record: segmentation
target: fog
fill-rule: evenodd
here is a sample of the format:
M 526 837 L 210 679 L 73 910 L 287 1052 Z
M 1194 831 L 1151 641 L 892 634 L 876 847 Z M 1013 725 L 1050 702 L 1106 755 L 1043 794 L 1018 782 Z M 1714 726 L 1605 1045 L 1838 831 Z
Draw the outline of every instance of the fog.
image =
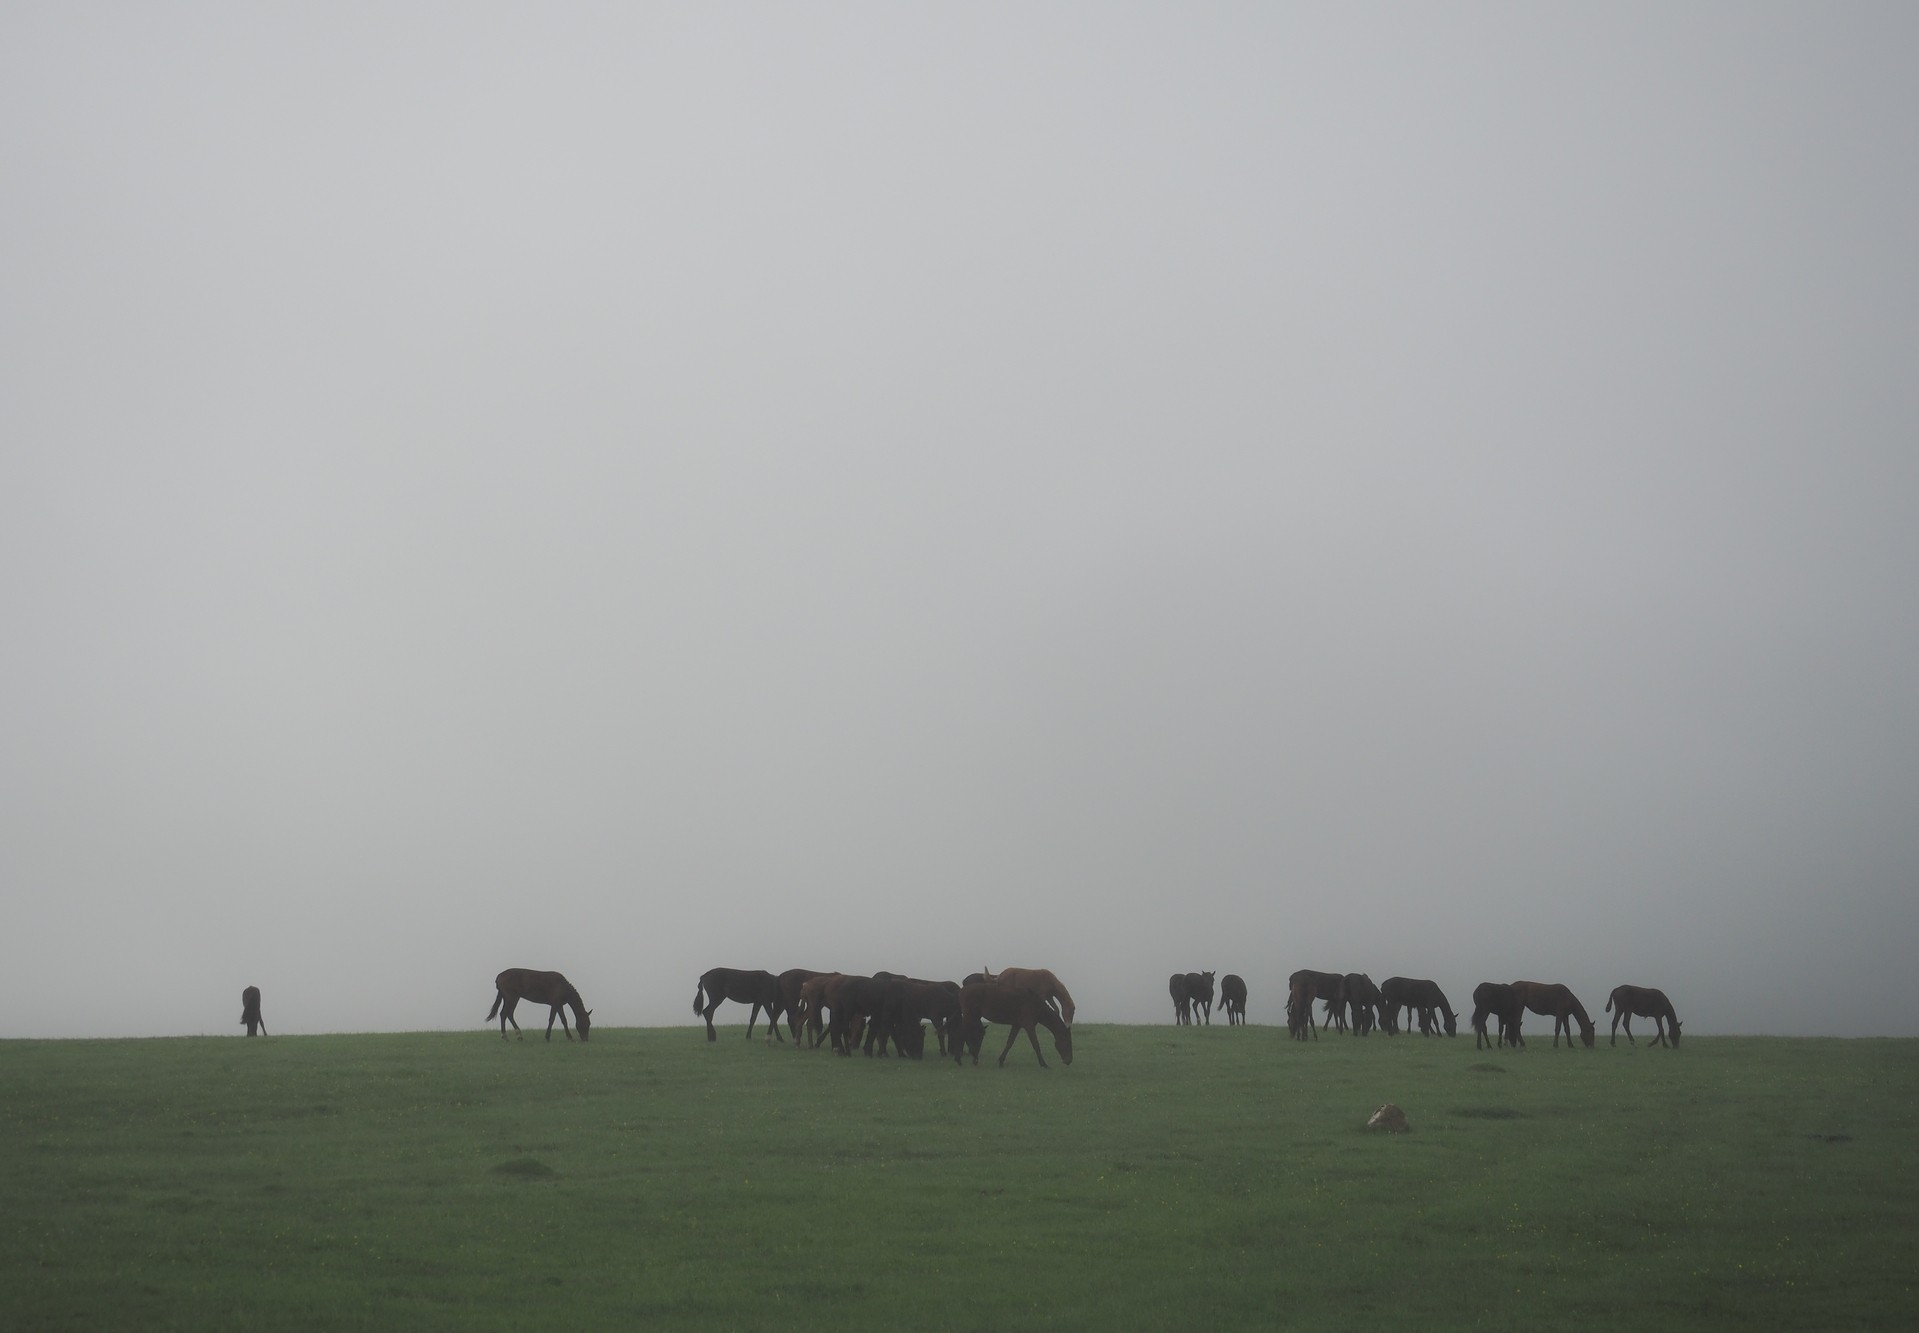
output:
M 1614 984 L 1664 987 L 1691 1033 L 1919 1034 L 1904 984 L 1919 926 L 1919 369 L 1918 11 L 1895 5 L 1344 6 L 203 5 L 0 8 L 0 939 L 9 973 L 0 1037 L 238 1034 L 239 990 L 257 983 L 273 1033 L 483 1028 L 499 969 L 562 969 L 606 1026 L 688 1024 L 695 979 L 712 965 L 961 975 L 987 965 L 1053 967 L 1089 1022 L 1170 1022 L 1169 972 L 1242 973 L 1254 1022 L 1277 1023 L 1294 968 L 1435 978 L 1461 1006 L 1478 980 L 1566 981 L 1596 1015 Z

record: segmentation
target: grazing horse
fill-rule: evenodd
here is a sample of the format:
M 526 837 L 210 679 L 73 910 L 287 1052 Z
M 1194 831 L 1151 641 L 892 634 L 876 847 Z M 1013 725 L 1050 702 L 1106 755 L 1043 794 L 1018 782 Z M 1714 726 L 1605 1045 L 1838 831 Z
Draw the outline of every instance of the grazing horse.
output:
M 1653 1044 L 1676 1048 L 1680 1039 L 1680 1022 L 1668 997 L 1659 989 L 1620 985 L 1612 991 L 1605 1009 L 1614 1013 L 1610 1043 L 1614 1045 L 1622 1020 L 1630 1043 L 1636 1045 L 1630 1026 L 1631 1016 L 1652 1017 L 1658 1034 Z
M 1525 1044 L 1520 1029 L 1526 1005 L 1511 985 L 1486 982 L 1478 985 L 1472 993 L 1475 1007 L 1471 1021 L 1476 1037 L 1476 1049 L 1486 1046 L 1496 1047 L 1502 1043 L 1522 1048 Z M 1489 1037 L 1486 1028 L 1487 1018 L 1498 1018 L 1498 1037 Z
M 1347 1005 L 1355 1035 L 1368 1035 L 1378 1023 L 1377 1017 L 1382 1003 L 1380 991 L 1367 974 L 1346 974 L 1344 979 Z
M 820 1045 L 826 1032 L 831 1031 L 820 1017 L 823 1010 L 833 1010 L 837 1013 L 840 989 L 849 978 L 846 973 L 823 973 L 807 979 L 800 986 L 798 1009 L 794 1020 L 810 1034 L 810 1048 L 815 1049 Z
M 950 1046 L 956 1065 L 969 1050 L 976 1067 L 983 1038 L 983 1021 L 1007 1024 L 1012 1028 L 998 1062 L 1002 1068 L 1013 1045 L 1023 1031 L 1029 1038 L 1041 1067 L 1047 1067 L 1035 1030 L 1042 1025 L 1052 1034 L 1056 1049 L 1064 1065 L 1072 1064 L 1072 1034 L 1069 1024 L 1035 991 L 1007 984 L 1004 972 L 1000 981 L 975 983 L 961 987 L 959 998 L 960 1012 L 959 1036 Z
M 1184 981 L 1190 1004 L 1203 1020 L 1205 1025 L 1210 1025 L 1210 1017 L 1215 995 L 1214 971 L 1185 973 Z
M 501 1036 L 505 1039 L 507 1022 L 512 1022 L 516 1035 L 523 1036 L 514 1014 L 519 1002 L 522 998 L 551 1006 L 545 1037 L 549 1042 L 554 1019 L 558 1020 L 567 1039 L 572 1040 L 573 1032 L 568 1029 L 562 1006 L 572 1006 L 579 1038 L 583 1042 L 588 1039 L 591 1011 L 585 1007 L 579 992 L 560 972 L 510 968 L 496 976 L 496 998 L 487 1018 L 489 1022 L 497 1015 L 500 1021 Z
M 1053 1004 L 1064 1022 L 1069 1025 L 1074 1021 L 1075 1007 L 1071 995 L 1053 972 L 1044 968 L 1003 968 L 994 979 L 991 973 L 985 975 L 1005 985 L 1026 990 Z
M 1511 984 L 1523 1004 L 1534 1013 L 1554 1018 L 1554 1047 L 1558 1046 L 1560 1032 L 1565 1032 L 1568 1050 L 1572 1048 L 1571 1020 L 1576 1018 L 1580 1027 L 1580 1039 L 1585 1047 L 1590 1048 L 1595 1044 L 1595 1027 L 1587 1012 L 1570 990 L 1564 984 L 1517 981 Z
M 261 994 L 258 987 L 249 985 L 243 989 L 243 1011 L 239 1022 L 247 1028 L 247 1037 L 256 1036 L 256 1027 L 263 1036 L 266 1032 L 261 1011 Z M 1630 1041 L 1630 1028 L 1628 1033 Z
M 740 970 L 714 967 L 698 978 L 692 1012 L 704 1018 L 709 1043 L 717 1040 L 712 1017 L 719 1004 L 728 1000 L 752 1005 L 746 1037 L 751 1039 L 760 1011 L 764 1008 L 769 1020 L 768 1038 L 779 1037 L 778 1020 L 781 1010 L 781 988 L 779 978 L 764 970 Z
M 1440 988 L 1431 980 L 1393 977 L 1380 984 L 1382 1019 L 1389 1032 L 1396 1031 L 1398 1025 L 1397 1014 L 1402 1007 L 1408 1011 L 1410 1029 L 1411 1015 L 1417 1014 L 1423 1035 L 1434 1035 L 1432 1017 L 1435 1010 L 1444 1014 L 1446 1036 L 1456 1036 L 1456 1016 Z
M 1228 1019 L 1229 1025 L 1244 1025 L 1246 1021 L 1245 1015 L 1247 992 L 1245 981 L 1238 974 L 1229 974 L 1220 980 L 1220 1004 Z
M 1289 991 L 1294 990 L 1300 982 L 1305 981 L 1308 1006 L 1312 1000 L 1324 1001 L 1328 1020 L 1336 1019 L 1343 1029 L 1346 997 L 1346 980 L 1343 974 L 1338 974 L 1302 969 L 1289 976 Z M 1304 1020 L 1307 1028 L 1313 1027 L 1309 1011 Z M 1318 1039 L 1316 1029 L 1313 1038 Z
M 1170 975 L 1168 984 L 1169 994 L 1175 1009 L 1176 1025 L 1188 1025 L 1192 1023 L 1191 1001 L 1186 974 L 1175 973 Z
M 1314 1000 L 1314 985 L 1310 978 L 1301 974 L 1295 974 L 1289 981 L 1289 990 L 1286 1010 L 1289 1033 L 1294 1040 L 1305 1041 L 1310 1033 L 1312 1040 L 1318 1041 L 1317 1030 L 1313 1022 L 1312 1007 Z
M 826 973 L 805 969 L 790 969 L 781 973 L 778 978 L 780 1011 L 786 1015 L 788 1028 L 796 1044 L 800 1039 L 799 1007 L 801 988 L 806 981 Z

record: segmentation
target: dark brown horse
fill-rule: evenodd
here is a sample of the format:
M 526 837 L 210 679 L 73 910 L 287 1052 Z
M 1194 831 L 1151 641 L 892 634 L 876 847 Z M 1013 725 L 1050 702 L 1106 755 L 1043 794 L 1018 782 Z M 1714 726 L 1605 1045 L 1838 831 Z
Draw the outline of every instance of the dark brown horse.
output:
M 1568 1049 L 1572 1048 L 1571 1020 L 1576 1019 L 1580 1027 L 1580 1039 L 1585 1047 L 1590 1048 L 1595 1044 L 1595 1027 L 1587 1012 L 1570 990 L 1564 984 L 1517 981 L 1511 985 L 1527 1009 L 1534 1013 L 1554 1018 L 1554 1046 L 1558 1047 L 1561 1031 L 1565 1033 Z
M 1605 1008 L 1614 1013 L 1610 1043 L 1614 1045 L 1622 1020 L 1630 1043 L 1636 1046 L 1629 1022 L 1633 1016 L 1653 1018 L 1656 1028 L 1655 1045 L 1669 1044 L 1669 1048 L 1676 1048 L 1680 1039 L 1680 1022 L 1668 997 L 1659 989 L 1620 985 L 1612 991 Z
M 1367 974 L 1346 974 L 1344 979 L 1347 1010 L 1355 1035 L 1368 1035 L 1378 1023 L 1378 1013 L 1382 1002 L 1379 989 Z
M 1485 1046 L 1496 1047 L 1502 1043 L 1517 1047 L 1524 1047 L 1521 1025 L 1526 1006 L 1512 985 L 1486 982 L 1478 985 L 1473 992 L 1474 1008 L 1471 1023 L 1476 1035 L 1476 1049 Z M 1485 1027 L 1489 1018 L 1498 1019 L 1498 1034 L 1490 1037 Z
M 1313 1038 L 1317 1040 L 1317 1031 L 1313 1027 L 1309 1004 L 1314 1000 L 1325 1002 L 1327 1021 L 1336 1021 L 1343 1029 L 1346 998 L 1346 980 L 1345 975 L 1302 969 L 1289 976 L 1289 999 L 1297 995 L 1299 986 L 1303 981 L 1307 998 L 1304 1027 L 1313 1031 Z
M 796 1044 L 800 1039 L 799 1005 L 801 988 L 805 982 L 815 977 L 828 974 L 806 969 L 788 969 L 778 976 L 781 1011 L 786 1017 L 788 1029 Z
M 1187 985 L 1186 974 L 1174 973 L 1169 976 L 1168 988 L 1170 997 L 1175 1009 L 1175 1025 L 1188 1025 L 1192 1023 L 1191 1000 Z
M 703 974 L 697 983 L 692 1012 L 703 1017 L 709 1042 L 717 1041 L 712 1015 L 721 1003 L 728 1000 L 751 1004 L 747 1039 L 752 1036 L 760 1011 L 764 1009 L 769 1019 L 768 1038 L 779 1037 L 778 1020 L 781 1010 L 781 986 L 778 978 L 764 970 L 740 970 L 714 967 Z
M 1308 974 L 1296 973 L 1289 979 L 1288 996 L 1286 1010 L 1289 1033 L 1294 1040 L 1305 1041 L 1309 1034 L 1314 1041 L 1319 1040 L 1312 1016 L 1312 1007 L 1315 998 L 1313 982 Z
M 1215 994 L 1215 971 L 1189 972 L 1184 978 L 1188 999 L 1193 1011 L 1205 1025 L 1209 1025 Z
M 568 1029 L 562 1006 L 570 1006 L 574 1012 L 579 1039 L 583 1042 L 588 1039 L 591 1011 L 586 1008 L 578 991 L 561 973 L 511 967 L 496 976 L 496 998 L 487 1018 L 488 1022 L 498 1015 L 503 1040 L 508 1022 L 512 1023 L 516 1034 L 523 1035 L 514 1013 L 522 998 L 551 1006 L 545 1038 L 550 1041 L 553 1022 L 558 1020 L 567 1039 L 572 1040 L 573 1032 Z
M 1446 1036 L 1456 1036 L 1456 1016 L 1441 989 L 1432 980 L 1392 977 L 1381 983 L 1382 1021 L 1390 1033 L 1398 1030 L 1398 1013 L 1402 1008 L 1408 1012 L 1408 1031 L 1413 1017 L 1417 1015 L 1421 1032 L 1426 1035 L 1434 1035 L 1433 1012 L 1443 1013 Z
M 243 1009 L 240 1021 L 246 1028 L 248 1037 L 256 1036 L 256 1027 L 262 1036 L 266 1033 L 261 1010 L 261 994 L 258 987 L 249 985 L 243 989 Z M 1628 1033 L 1630 1040 L 1630 1029 Z
M 1220 1004 L 1228 1019 L 1229 1025 L 1244 1025 L 1246 1021 L 1245 1013 L 1247 998 L 1246 982 L 1238 974 L 1227 974 L 1220 982 Z
M 959 1037 L 950 1046 L 956 1064 L 969 1050 L 975 1067 L 983 1040 L 983 1021 L 1007 1024 L 1012 1028 L 998 1063 L 1003 1067 L 1014 1042 L 1023 1031 L 1028 1036 L 1041 1067 L 1048 1067 L 1036 1035 L 1036 1027 L 1046 1027 L 1053 1037 L 1057 1052 L 1065 1065 L 1072 1064 L 1072 1034 L 1069 1025 L 1038 992 L 1006 983 L 1002 972 L 1000 981 L 975 983 L 961 987 Z
M 1055 1006 L 1062 1020 L 1069 1025 L 1074 1021 L 1075 1009 L 1073 998 L 1053 971 L 1045 968 L 1003 968 L 995 978 L 1002 984 L 1029 991 Z

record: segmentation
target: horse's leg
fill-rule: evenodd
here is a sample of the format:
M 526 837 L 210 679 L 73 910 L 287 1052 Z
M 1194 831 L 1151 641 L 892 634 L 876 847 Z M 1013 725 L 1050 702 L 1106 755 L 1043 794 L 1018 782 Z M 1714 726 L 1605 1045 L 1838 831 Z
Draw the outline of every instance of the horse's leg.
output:
M 506 1024 L 511 1021 L 517 1039 L 523 1040 L 523 1032 L 515 1017 L 519 996 L 507 997 L 502 1007 L 501 1018 L 501 1031 L 504 1040 Z
M 749 1018 L 749 1026 L 745 1037 L 750 1041 L 762 1006 L 758 1000 L 752 1000 Z
M 706 1032 L 709 1043 L 716 1042 L 717 1037 L 713 1021 L 713 1015 L 722 999 L 718 997 L 709 997 L 709 1003 L 702 1013 L 706 1028 Z

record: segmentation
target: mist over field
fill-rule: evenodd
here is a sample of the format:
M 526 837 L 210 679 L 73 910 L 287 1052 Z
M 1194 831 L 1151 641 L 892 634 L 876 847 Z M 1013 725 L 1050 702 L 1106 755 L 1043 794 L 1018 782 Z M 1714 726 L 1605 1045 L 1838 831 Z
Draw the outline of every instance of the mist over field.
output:
M 1616 983 L 1664 987 L 1691 1034 L 1919 1035 L 1904 985 L 1919 926 L 1919 409 L 1918 12 L 1894 6 L 1367 10 L 1298 6 L 286 6 L 262 12 L 191 3 L 148 9 L 9 4 L 0 23 L 0 931 L 11 977 L 0 1037 L 238 1033 L 239 989 L 259 984 L 272 1033 L 479 1027 L 502 967 L 564 970 L 606 1026 L 688 1023 L 696 977 L 711 965 L 962 975 L 983 966 L 1052 966 L 1089 1022 L 1169 1022 L 1168 972 L 1243 974 L 1253 1021 L 1277 1023 L 1295 967 L 1436 978 L 1460 1007 L 1478 980 L 1566 981 L 1596 1015 Z

